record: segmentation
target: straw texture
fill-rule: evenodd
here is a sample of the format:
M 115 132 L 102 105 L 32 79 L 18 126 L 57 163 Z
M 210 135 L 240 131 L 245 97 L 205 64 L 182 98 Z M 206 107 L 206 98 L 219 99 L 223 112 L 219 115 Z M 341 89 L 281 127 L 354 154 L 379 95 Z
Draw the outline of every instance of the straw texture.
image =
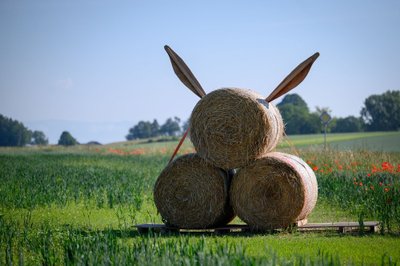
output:
M 213 166 L 195 154 L 188 154 L 178 158 L 168 165 L 161 173 L 156 182 L 154 189 L 154 199 L 156 206 L 164 221 L 167 225 L 179 228 L 208 228 L 225 225 L 234 218 L 234 214 L 229 202 L 229 186 L 231 178 L 227 172 Z
M 280 114 L 277 108 L 272 104 L 265 101 L 263 96 L 256 93 L 250 90 L 234 88 L 223 88 L 212 92 L 203 97 L 197 104 L 192 112 L 190 122 L 190 137 L 199 156 L 210 161 L 215 165 L 224 169 L 230 169 L 242 167 L 259 157 L 275 148 L 283 134 L 283 122 Z
M 305 219 L 311 212 L 315 206 L 318 194 L 317 180 L 313 171 L 304 161 L 295 156 L 282 153 L 274 152 L 268 154 L 249 165 L 239 170 L 235 175 L 232 181 L 231 190 L 231 203 L 237 215 L 250 226 L 254 229 L 259 230 L 282 228 L 286 227 L 298 221 Z

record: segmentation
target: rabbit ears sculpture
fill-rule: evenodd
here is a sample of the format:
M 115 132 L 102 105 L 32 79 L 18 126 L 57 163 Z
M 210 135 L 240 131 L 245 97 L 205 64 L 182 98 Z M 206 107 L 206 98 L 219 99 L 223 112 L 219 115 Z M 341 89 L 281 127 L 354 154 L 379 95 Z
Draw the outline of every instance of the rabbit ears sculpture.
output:
M 300 84 L 305 78 L 309 72 L 312 65 L 319 56 L 319 53 L 317 52 L 297 66 L 277 87 L 265 100 L 268 102 L 270 102 L 279 97 L 285 94 Z M 173 69 L 175 73 L 184 85 L 190 89 L 194 93 L 201 98 L 205 96 L 206 94 L 204 90 L 193 74 L 189 68 L 185 63 L 169 46 L 165 45 L 164 47 L 166 51 L 170 58 Z

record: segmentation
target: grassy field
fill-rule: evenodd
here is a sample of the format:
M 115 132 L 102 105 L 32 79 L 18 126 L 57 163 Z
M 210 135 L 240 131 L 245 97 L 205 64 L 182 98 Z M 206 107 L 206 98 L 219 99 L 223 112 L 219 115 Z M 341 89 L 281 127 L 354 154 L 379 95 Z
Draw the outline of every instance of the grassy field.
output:
M 288 265 L 388 264 L 400 262 L 400 154 L 391 148 L 400 145 L 398 141 L 386 146 L 382 144 L 398 139 L 400 133 L 329 134 L 330 150 L 322 150 L 321 136 L 289 136 L 290 145 L 285 142 L 279 149 L 286 152 L 295 153 L 304 159 L 316 173 L 319 185 L 319 197 L 317 205 L 309 218 L 310 222 L 356 221 L 377 220 L 382 223 L 381 232 L 373 235 L 351 234 L 339 234 L 335 232 L 314 233 L 284 232 L 264 234 L 240 234 L 220 236 L 209 234 L 159 234 L 139 235 L 132 225 L 143 223 L 161 223 L 161 219 L 155 208 L 152 196 L 152 188 L 159 173 L 166 165 L 177 142 L 124 142 L 101 146 L 88 146 L 82 145 L 68 148 L 53 146 L 46 147 L 0 148 L 0 265 L 22 264 L 33 265 L 100 265 L 104 264 L 133 265 L 175 264 L 180 265 Z M 186 141 L 180 153 L 194 152 L 190 142 Z M 382 148 L 367 151 L 362 140 Z M 235 218 L 234 223 L 242 223 L 239 218 Z
M 387 151 L 400 152 L 400 132 L 362 132 L 360 133 L 345 133 L 327 134 L 327 144 L 330 149 L 345 150 L 358 150 L 381 151 Z M 280 148 L 290 147 L 294 146 L 299 148 L 312 146 L 317 147 L 322 147 L 324 143 L 324 138 L 323 134 L 315 134 L 311 135 L 301 135 L 287 136 L 281 144 Z

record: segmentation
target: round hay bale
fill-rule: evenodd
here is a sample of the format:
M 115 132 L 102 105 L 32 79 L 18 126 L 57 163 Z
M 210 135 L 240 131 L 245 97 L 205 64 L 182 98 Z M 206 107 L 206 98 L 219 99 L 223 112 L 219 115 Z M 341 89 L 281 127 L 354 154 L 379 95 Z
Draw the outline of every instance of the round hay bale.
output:
M 196 154 L 188 154 L 178 158 L 168 165 L 161 173 L 156 182 L 154 189 L 154 198 L 155 204 L 164 221 L 167 225 L 179 228 L 210 228 L 224 225 L 230 222 L 234 217 L 233 209 L 230 205 L 229 196 L 229 191 L 231 176 L 225 171 L 212 165 L 204 160 Z
M 215 165 L 224 169 L 230 169 L 243 167 L 253 160 L 274 149 L 283 135 L 284 128 L 282 118 L 277 108 L 272 104 L 266 102 L 264 97 L 250 90 L 234 88 L 223 88 L 212 92 L 203 97 L 197 104 L 192 112 L 190 120 L 190 137 L 198 154 L 202 157 L 210 161 Z
M 298 221 L 305 219 L 311 212 L 315 206 L 317 200 L 318 192 L 317 180 L 313 171 L 304 161 L 295 156 L 283 153 L 273 152 L 262 157 L 246 167 L 239 170 L 233 178 L 231 186 L 231 203 L 236 214 L 251 227 L 254 229 L 269 229 L 284 228 Z

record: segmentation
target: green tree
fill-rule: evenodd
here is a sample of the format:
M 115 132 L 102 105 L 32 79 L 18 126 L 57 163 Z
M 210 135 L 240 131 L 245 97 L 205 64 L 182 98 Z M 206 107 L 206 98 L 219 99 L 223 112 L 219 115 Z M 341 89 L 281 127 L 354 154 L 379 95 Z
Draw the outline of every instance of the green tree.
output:
M 277 106 L 279 106 L 290 105 L 295 106 L 307 112 L 309 112 L 309 109 L 307 103 L 297 94 L 287 94 Z
M 11 119 L 4 116 L 0 114 L 0 146 L 23 146 L 30 143 L 32 132 L 28 129 L 20 122 Z
M 306 103 L 299 95 L 295 94 L 287 94 L 283 99 L 277 106 L 282 116 L 283 120 L 285 124 L 285 132 L 288 134 L 309 134 L 318 132 L 320 130 L 320 126 L 319 119 L 317 114 L 310 114 L 309 109 Z
M 59 139 L 58 144 L 59 145 L 69 146 L 79 144 L 79 142 L 67 131 L 63 131 Z
M 179 123 L 180 123 L 180 119 L 177 117 L 173 118 L 175 119 L 169 118 L 167 119 L 165 123 L 161 126 L 160 130 L 161 134 L 169 136 L 175 136 L 179 134 L 181 130 Z
M 333 130 L 332 132 L 333 128 L 335 128 L 337 123 L 338 118 L 334 117 L 333 116 L 331 120 L 328 124 L 327 127 L 327 131 L 328 133 L 333 132 Z
M 335 133 L 350 132 L 359 132 L 363 131 L 363 126 L 364 128 L 363 119 L 352 116 L 347 116 L 349 117 L 341 118 L 337 118 L 335 122 L 336 122 L 334 126 L 331 128 L 331 132 Z
M 158 137 L 160 134 L 160 126 L 157 120 L 155 119 L 154 119 L 151 125 L 151 137 Z
M 364 106 L 361 111 L 361 116 L 364 121 L 366 125 L 367 130 L 372 131 L 383 131 L 400 130 L 400 91 L 389 91 L 391 90 L 379 95 L 372 95 L 367 98 L 364 102 Z
M 302 127 L 301 126 L 300 134 L 311 134 L 320 133 L 322 128 L 321 122 L 319 116 L 320 115 L 316 112 L 312 112 L 314 113 L 309 113 Z
M 48 140 L 45 135 L 42 131 L 34 131 L 32 134 L 32 139 L 31 144 L 36 145 L 46 145 L 48 144 Z
M 322 107 L 316 106 L 316 110 L 315 112 L 318 116 L 318 117 L 322 115 L 322 113 L 326 112 L 327 113 L 331 116 L 332 114 L 332 110 L 328 107 Z
M 282 116 L 285 126 L 285 132 L 288 134 L 301 134 L 301 129 L 307 119 L 308 115 L 308 113 L 300 108 L 296 106 L 288 104 L 279 106 L 278 107 Z
M 144 138 L 148 138 L 152 136 L 152 123 L 151 123 L 147 121 L 139 121 L 139 123 L 133 127 L 129 129 L 129 132 L 127 136 L 126 137 L 127 140 L 131 140 Z

